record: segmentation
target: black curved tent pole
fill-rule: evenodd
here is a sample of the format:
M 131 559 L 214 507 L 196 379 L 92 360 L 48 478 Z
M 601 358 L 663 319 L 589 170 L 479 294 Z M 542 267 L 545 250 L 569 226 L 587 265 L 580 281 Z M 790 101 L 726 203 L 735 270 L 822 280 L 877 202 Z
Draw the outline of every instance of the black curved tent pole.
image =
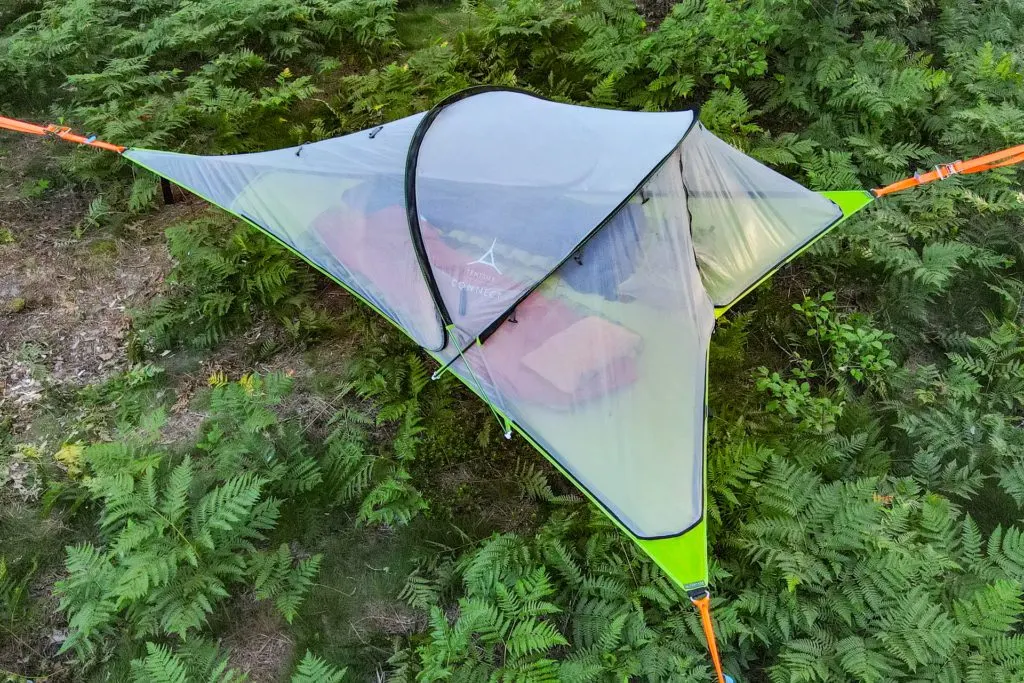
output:
M 453 324 L 451 316 L 447 309 L 433 273 L 423 239 L 418 210 L 416 192 L 416 176 L 419 154 L 422 143 L 432 123 L 445 108 L 457 102 L 472 96 L 492 92 L 512 92 L 546 100 L 544 97 L 523 89 L 503 86 L 483 85 L 463 89 L 443 99 L 427 112 L 416 128 L 411 139 L 407 155 L 405 170 L 405 199 L 407 218 L 411 239 L 420 269 L 442 323 L 442 345 L 430 351 L 442 351 L 448 344 L 448 326 Z
M 546 101 L 551 101 L 544 96 L 519 88 L 505 86 L 481 85 L 459 91 L 441 100 L 423 117 L 413 134 L 407 156 L 405 172 L 405 195 L 407 218 L 412 242 L 421 271 L 442 322 L 442 346 L 437 351 L 444 349 L 448 341 L 448 326 L 454 324 L 444 302 L 431 268 L 422 235 L 416 198 L 416 173 L 420 149 L 424 138 L 435 119 L 446 107 L 469 97 L 490 92 L 509 92 L 526 95 Z M 699 121 L 699 108 L 694 108 L 691 122 L 678 141 L 622 201 L 600 222 L 557 264 L 518 297 L 478 335 L 479 342 L 483 343 L 498 329 L 520 304 L 563 265 L 583 246 L 602 230 L 650 180 L 678 148 Z
M 699 117 L 699 109 L 694 108 L 691 122 L 680 138 L 671 149 L 618 205 L 601 221 L 559 262 L 518 297 L 477 336 L 482 345 L 514 312 L 517 307 L 530 295 L 566 263 L 584 246 L 604 228 L 609 224 L 612 220 L 628 203 L 653 177 L 660 170 L 676 151 L 696 125 Z

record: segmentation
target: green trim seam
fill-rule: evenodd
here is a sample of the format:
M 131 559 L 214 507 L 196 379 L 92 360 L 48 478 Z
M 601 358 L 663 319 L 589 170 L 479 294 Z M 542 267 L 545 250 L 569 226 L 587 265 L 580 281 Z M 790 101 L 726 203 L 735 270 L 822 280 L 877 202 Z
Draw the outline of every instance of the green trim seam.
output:
M 504 417 L 492 402 L 483 389 L 483 385 L 473 369 L 471 364 L 465 357 L 464 350 L 459 344 L 453 332 L 458 330 L 454 324 L 450 324 L 445 328 L 448 333 L 450 339 L 454 340 L 454 345 L 457 351 L 458 357 L 462 359 L 470 376 L 477 387 L 476 394 L 487 404 L 498 423 L 503 427 L 505 439 L 511 438 L 511 432 L 506 426 L 509 420 Z M 481 346 L 479 336 L 476 340 L 476 346 Z M 486 362 L 481 352 L 481 359 L 486 366 Z M 458 377 L 457 372 L 454 376 Z
M 843 213 L 842 217 L 820 233 L 798 250 L 789 256 L 735 298 L 728 304 L 715 307 L 715 317 L 719 318 L 749 294 L 773 276 L 783 267 L 803 254 L 821 239 L 862 209 L 875 200 L 874 194 L 863 190 L 851 190 L 849 191 L 828 191 L 818 193 L 838 205 Z

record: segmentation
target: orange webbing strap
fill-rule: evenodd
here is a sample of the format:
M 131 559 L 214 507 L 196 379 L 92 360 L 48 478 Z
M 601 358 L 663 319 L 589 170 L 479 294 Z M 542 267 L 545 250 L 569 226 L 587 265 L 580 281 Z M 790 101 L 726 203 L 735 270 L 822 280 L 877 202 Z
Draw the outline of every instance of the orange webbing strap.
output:
M 44 136 L 52 135 L 66 141 L 98 148 L 118 153 L 122 153 L 126 148 L 97 140 L 93 137 L 80 136 L 71 132 L 69 128 L 50 125 L 43 126 L 8 118 L 0 117 L 0 128 L 22 133 Z
M 707 642 L 709 652 L 717 675 L 718 683 L 726 683 L 726 678 L 723 672 L 717 646 L 710 610 L 710 594 L 706 589 L 702 594 L 696 595 L 691 593 L 690 598 L 700 615 L 702 626 Z
M 1024 162 L 1024 145 L 1018 145 L 1001 151 L 981 156 L 965 161 L 957 161 L 953 163 L 941 165 L 926 173 L 918 173 L 911 177 L 871 191 L 875 197 L 879 197 L 947 178 L 953 175 L 978 173 L 996 168 Z

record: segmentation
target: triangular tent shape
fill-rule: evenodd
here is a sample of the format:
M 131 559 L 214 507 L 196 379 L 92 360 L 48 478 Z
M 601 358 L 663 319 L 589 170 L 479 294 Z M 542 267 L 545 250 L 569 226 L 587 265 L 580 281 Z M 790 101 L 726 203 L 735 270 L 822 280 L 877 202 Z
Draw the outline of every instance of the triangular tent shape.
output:
M 704 459 L 707 356 L 714 319 L 822 233 L 872 200 L 867 192 L 816 194 L 750 159 L 703 129 L 694 112 L 646 113 L 600 110 L 552 102 L 522 91 L 485 87 L 457 93 L 428 112 L 344 137 L 271 152 L 221 157 L 206 157 L 133 149 L 124 156 L 220 206 L 281 241 L 387 317 L 488 402 L 625 530 L 687 591 L 707 586 Z

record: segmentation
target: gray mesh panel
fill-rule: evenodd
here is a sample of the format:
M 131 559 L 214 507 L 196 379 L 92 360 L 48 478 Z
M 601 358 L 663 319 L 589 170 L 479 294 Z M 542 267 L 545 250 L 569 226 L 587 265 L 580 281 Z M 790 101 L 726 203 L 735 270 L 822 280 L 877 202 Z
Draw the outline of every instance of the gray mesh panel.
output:
M 606 218 L 676 146 L 693 121 L 692 112 L 657 114 L 602 110 L 555 103 L 515 92 L 487 92 L 458 101 L 443 109 L 424 134 L 418 155 L 416 182 L 417 207 L 427 256 L 443 302 L 453 321 L 468 339 L 475 337 L 572 252 L 580 242 Z
M 698 262 L 705 285 L 716 306 L 729 304 L 803 245 L 843 215 L 835 204 L 739 152 L 698 125 L 687 137 L 682 146 L 685 183 L 688 191 Z
M 373 133 L 365 131 L 305 146 L 252 154 L 207 157 L 143 150 L 128 150 L 126 157 L 163 175 L 224 208 L 247 217 L 372 303 L 408 332 L 419 343 L 428 348 L 440 347 L 443 331 L 413 249 L 405 211 L 404 172 L 408 145 L 422 114 L 389 123 Z
M 487 392 L 579 481 L 635 534 L 649 537 L 676 534 L 700 520 L 703 508 L 703 441 L 706 355 L 714 318 L 713 309 L 697 274 L 677 152 L 638 194 L 582 251 L 581 259 L 569 261 L 516 309 L 515 322 L 506 322 L 481 346 L 471 346 L 466 355 L 478 378 L 484 375 Z M 458 361 L 453 369 L 468 377 L 466 365 Z

